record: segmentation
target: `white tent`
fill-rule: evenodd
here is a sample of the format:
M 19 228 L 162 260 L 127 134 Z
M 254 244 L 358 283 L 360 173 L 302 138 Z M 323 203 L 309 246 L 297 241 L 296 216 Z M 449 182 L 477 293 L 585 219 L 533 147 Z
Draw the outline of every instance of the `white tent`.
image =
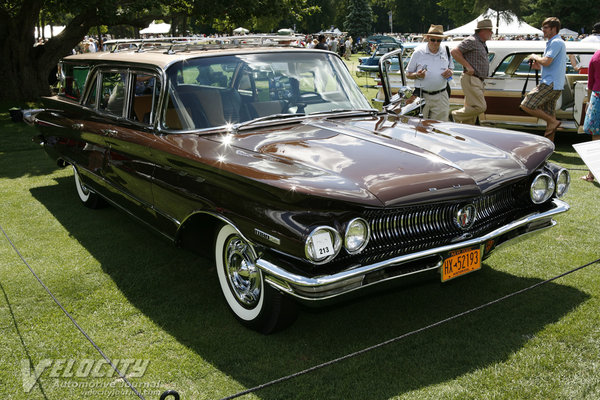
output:
M 48 39 L 61 33 L 65 28 L 65 26 L 53 26 L 47 25 L 45 26 L 44 27 L 44 32 L 43 36 Z M 38 29 L 34 29 L 34 35 L 37 40 L 38 37 Z
M 146 28 L 143 29 L 138 33 L 143 34 L 165 34 L 169 32 L 171 27 L 171 25 L 166 23 L 155 23 L 155 21 L 154 21 Z
M 281 29 L 280 29 L 276 32 L 280 35 L 293 35 L 295 33 L 293 29 L 285 28 Z
M 536 35 L 543 36 L 543 32 L 539 29 L 535 28 L 520 20 L 513 13 L 505 12 L 500 17 L 497 35 Z M 494 33 L 496 33 L 497 12 L 489 8 L 486 12 L 470 22 L 460 27 L 444 32 L 445 35 L 452 36 L 467 36 L 473 34 L 476 28 L 478 21 L 485 19 L 491 19 L 494 26 Z
M 249 33 L 249 30 L 245 28 L 241 27 L 239 27 L 235 29 L 234 28 L 233 33 L 237 35 L 241 35 Z
M 565 28 L 563 28 L 559 31 L 559 35 L 564 36 L 570 36 L 577 37 L 578 35 L 578 33 L 569 29 Z

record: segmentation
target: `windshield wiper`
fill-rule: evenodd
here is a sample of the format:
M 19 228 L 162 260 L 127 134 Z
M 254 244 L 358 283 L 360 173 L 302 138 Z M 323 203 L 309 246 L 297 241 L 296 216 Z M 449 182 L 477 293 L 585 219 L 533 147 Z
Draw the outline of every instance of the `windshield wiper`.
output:
M 379 112 L 379 110 L 372 108 L 370 109 L 336 109 L 324 111 L 313 112 L 308 114 L 310 116 L 327 114 L 334 113 L 338 114 L 339 113 L 347 114 L 348 113 L 368 113 L 372 115 L 377 115 Z
M 231 125 L 231 129 L 234 133 L 238 132 L 240 128 L 260 122 L 277 119 L 286 119 L 296 117 L 301 117 L 307 115 L 304 113 L 296 113 L 294 114 L 281 113 L 277 114 L 273 114 L 257 118 L 239 123 Z

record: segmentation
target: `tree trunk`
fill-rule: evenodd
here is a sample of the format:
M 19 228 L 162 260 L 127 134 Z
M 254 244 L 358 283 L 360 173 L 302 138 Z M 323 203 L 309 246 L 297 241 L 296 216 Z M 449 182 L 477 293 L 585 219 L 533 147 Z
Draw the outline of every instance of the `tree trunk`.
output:
M 92 15 L 78 15 L 65 29 L 62 34 L 51 38 L 43 45 L 34 47 L 34 28 L 38 20 L 41 2 L 37 0 L 25 1 L 21 11 L 15 16 L 0 15 L 0 74 L 3 78 L 3 84 L 0 90 L 0 100 L 20 102 L 36 100 L 40 97 L 49 94 L 50 90 L 48 78 L 59 60 L 63 57 L 70 54 L 72 49 L 81 40 L 92 24 Z

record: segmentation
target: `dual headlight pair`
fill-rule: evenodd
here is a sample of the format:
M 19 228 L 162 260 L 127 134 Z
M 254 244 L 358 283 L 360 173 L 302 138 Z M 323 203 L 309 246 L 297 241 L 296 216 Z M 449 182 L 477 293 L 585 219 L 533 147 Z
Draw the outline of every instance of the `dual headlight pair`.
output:
M 538 204 L 544 203 L 554 195 L 560 198 L 566 194 L 570 185 L 570 176 L 567 170 L 563 168 L 557 171 L 553 177 L 550 173 L 543 172 L 537 175 L 532 182 L 530 189 L 530 196 L 533 203 Z
M 334 258 L 340 251 L 342 247 L 342 241 L 344 249 L 350 254 L 356 254 L 363 250 L 367 245 L 370 237 L 370 230 L 368 222 L 360 217 L 347 222 L 343 237 L 336 229 L 328 226 L 320 226 L 314 229 L 308 236 L 305 243 L 305 256 L 312 262 L 316 264 L 322 264 L 327 262 Z

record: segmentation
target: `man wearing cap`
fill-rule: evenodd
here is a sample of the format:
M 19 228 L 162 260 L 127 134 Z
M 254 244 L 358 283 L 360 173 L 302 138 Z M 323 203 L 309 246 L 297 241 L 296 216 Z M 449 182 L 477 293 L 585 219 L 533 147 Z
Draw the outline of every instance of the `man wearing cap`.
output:
M 415 49 L 407 66 L 406 72 L 407 78 L 415 80 L 415 86 L 418 90 L 425 101 L 425 106 L 423 110 L 423 117 L 427 119 L 434 119 L 447 121 L 449 116 L 449 97 L 446 89 L 447 81 L 452 75 L 453 61 L 445 45 L 441 50 L 441 42 L 445 38 L 442 25 L 431 25 L 428 32 L 425 36 L 426 43 L 421 44 Z
M 451 52 L 452 56 L 463 66 L 463 73 L 461 77 L 461 85 L 464 95 L 464 107 L 458 110 L 452 112 L 454 121 L 464 123 L 475 124 L 479 114 L 483 113 L 487 107 L 484 95 L 484 81 L 489 72 L 489 67 L 488 50 L 485 42 L 491 39 L 493 26 L 491 19 L 485 19 L 477 22 L 477 27 L 474 34 L 466 38 L 455 48 Z
M 548 41 L 543 56 L 532 54 L 528 57 L 532 64 L 532 68 L 537 69 L 541 69 L 541 83 L 528 93 L 523 100 L 520 106 L 523 111 L 546 122 L 546 130 L 544 134 L 547 138 L 553 141 L 557 129 L 560 125 L 560 121 L 556 120 L 555 113 L 556 103 L 562 92 L 565 82 L 566 62 L 567 58 L 566 51 L 566 45 L 558 33 L 561 28 L 560 20 L 555 17 L 551 17 L 545 19 L 541 26 L 545 37 Z

